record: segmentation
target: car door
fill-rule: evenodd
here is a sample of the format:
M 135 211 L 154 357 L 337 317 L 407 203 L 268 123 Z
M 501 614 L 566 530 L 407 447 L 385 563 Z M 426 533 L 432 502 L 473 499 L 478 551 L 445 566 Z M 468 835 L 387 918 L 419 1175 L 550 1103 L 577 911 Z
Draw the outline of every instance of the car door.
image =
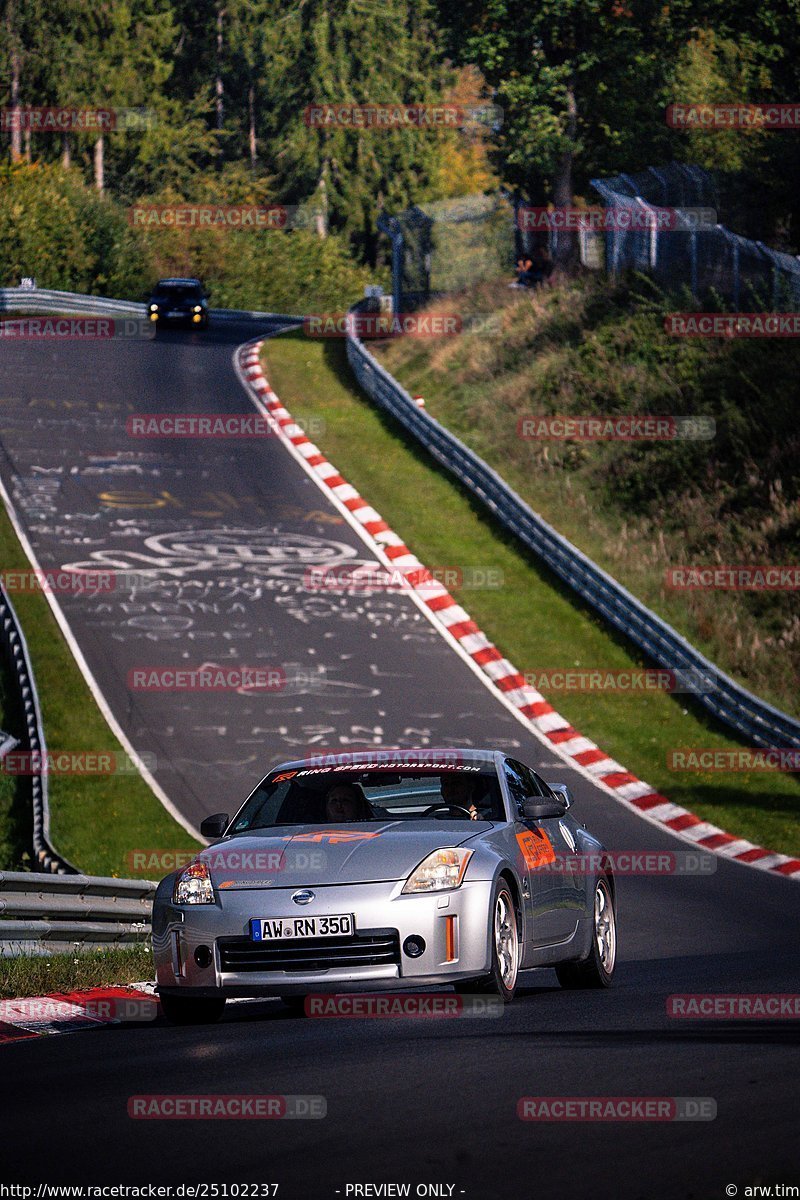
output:
M 532 821 L 525 817 L 522 806 L 526 800 L 558 799 L 530 769 L 516 760 L 508 758 L 504 764 L 504 773 L 517 820 L 516 836 L 525 862 L 526 880 L 531 897 L 532 915 L 532 945 L 537 947 L 566 940 L 574 931 L 578 916 L 573 900 L 574 881 L 569 870 L 562 865 L 574 854 L 574 843 L 566 838 L 559 816 Z

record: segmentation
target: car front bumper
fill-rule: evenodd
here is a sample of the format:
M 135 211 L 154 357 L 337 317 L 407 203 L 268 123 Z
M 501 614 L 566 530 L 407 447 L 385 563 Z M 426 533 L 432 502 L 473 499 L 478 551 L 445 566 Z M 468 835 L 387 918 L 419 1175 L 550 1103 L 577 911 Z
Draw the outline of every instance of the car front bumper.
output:
M 208 312 L 195 313 L 190 310 L 185 312 L 179 311 L 168 311 L 149 312 L 150 321 L 162 325 L 181 325 L 185 324 L 199 326 L 207 324 L 208 320 Z
M 452 891 L 430 894 L 402 895 L 403 881 L 317 888 L 314 904 L 300 909 L 291 899 L 296 889 L 232 890 L 217 894 L 214 905 L 174 906 L 169 899 L 156 901 L 153 918 L 153 940 L 157 982 L 160 990 L 196 995 L 241 996 L 295 994 L 319 991 L 381 990 L 428 984 L 445 984 L 486 974 L 489 969 L 489 918 L 492 890 L 492 881 L 471 881 Z M 391 939 L 395 947 L 391 960 L 358 965 L 301 966 L 258 969 L 243 963 L 254 949 L 272 945 L 249 942 L 250 919 L 354 914 L 356 938 L 314 942 L 325 948 L 338 941 L 344 950 L 361 936 Z M 411 936 L 423 939 L 426 948 L 417 958 L 405 953 L 404 942 Z M 296 941 L 291 950 L 302 953 L 303 941 Z

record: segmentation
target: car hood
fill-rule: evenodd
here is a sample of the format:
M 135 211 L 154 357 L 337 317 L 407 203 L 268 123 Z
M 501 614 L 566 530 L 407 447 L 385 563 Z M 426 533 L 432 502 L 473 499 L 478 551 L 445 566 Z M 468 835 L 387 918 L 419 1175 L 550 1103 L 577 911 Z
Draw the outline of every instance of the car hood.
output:
M 490 822 L 446 821 L 437 822 L 404 820 L 323 826 L 318 825 L 286 826 L 229 837 L 203 850 L 197 857 L 208 864 L 214 886 L 221 891 L 265 887 L 298 887 L 404 880 L 424 858 L 437 849 L 459 846 L 493 827 Z

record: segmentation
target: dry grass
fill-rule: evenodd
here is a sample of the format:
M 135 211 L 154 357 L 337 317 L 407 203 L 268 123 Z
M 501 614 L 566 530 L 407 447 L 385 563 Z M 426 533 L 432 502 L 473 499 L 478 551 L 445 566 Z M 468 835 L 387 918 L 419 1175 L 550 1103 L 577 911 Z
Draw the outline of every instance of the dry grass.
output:
M 531 506 L 743 684 L 788 711 L 800 715 L 800 619 L 795 593 L 671 591 L 663 583 L 667 568 L 696 564 L 794 564 L 800 562 L 800 432 L 790 409 L 800 365 L 799 347 L 783 342 L 726 342 L 669 338 L 663 331 L 663 315 L 682 306 L 659 295 L 649 281 L 639 279 L 613 287 L 587 279 L 523 294 L 498 285 L 482 285 L 434 306 L 444 311 L 497 312 L 502 324 L 498 335 L 384 343 L 378 352 L 383 362 L 412 392 L 425 394 L 428 410 L 498 469 Z M 535 442 L 518 437 L 517 423 L 521 417 L 546 414 L 599 415 L 622 413 L 708 415 L 717 421 L 713 442 Z

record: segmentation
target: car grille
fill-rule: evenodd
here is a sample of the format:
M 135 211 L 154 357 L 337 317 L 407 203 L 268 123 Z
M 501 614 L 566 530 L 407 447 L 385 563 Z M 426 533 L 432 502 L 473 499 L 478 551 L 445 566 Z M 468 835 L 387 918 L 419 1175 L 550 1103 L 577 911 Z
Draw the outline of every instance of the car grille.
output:
M 267 944 L 254 942 L 246 938 L 218 939 L 221 972 L 299 972 L 322 971 L 339 967 L 373 966 L 398 964 L 400 960 L 399 937 L 397 930 L 382 930 L 341 938 L 309 939 L 301 943 L 285 940 Z

